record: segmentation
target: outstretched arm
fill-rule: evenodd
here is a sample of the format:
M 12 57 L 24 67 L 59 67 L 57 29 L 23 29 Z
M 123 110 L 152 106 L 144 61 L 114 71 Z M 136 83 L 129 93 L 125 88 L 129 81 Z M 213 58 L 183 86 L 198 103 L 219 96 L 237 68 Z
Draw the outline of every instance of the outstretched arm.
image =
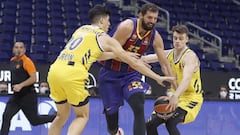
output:
M 156 54 L 147 54 L 149 55 L 145 55 L 141 57 L 142 60 L 147 63 L 153 63 L 158 62 L 158 58 Z
M 158 58 L 157 54 L 147 54 L 149 55 L 145 55 L 141 57 L 142 60 L 147 63 L 153 63 L 158 62 Z M 164 54 L 167 58 L 167 54 L 168 54 L 170 50 L 164 50 Z
M 166 56 L 164 52 L 164 46 L 162 38 L 158 32 L 156 31 L 154 43 L 153 44 L 154 50 L 157 56 L 159 62 L 161 66 L 162 70 L 165 75 L 173 75 L 173 73 L 169 63 L 167 60 Z
M 103 60 L 112 59 L 116 58 L 116 54 L 115 56 L 113 52 L 103 52 L 102 55 L 97 59 L 99 60 Z
M 112 59 L 116 59 L 120 61 L 119 57 L 118 59 L 117 56 L 112 52 L 103 52 L 102 55 L 97 59 L 100 60 L 105 60 Z M 127 53 L 132 57 L 136 58 L 137 60 L 140 56 L 140 54 L 131 52 L 125 52 Z
M 114 53 L 117 57 L 121 59 L 121 61 L 122 61 L 130 65 L 130 66 L 138 71 L 143 74 L 155 80 L 161 85 L 164 85 L 161 83 L 165 80 L 170 81 L 176 79 L 173 77 L 161 77 L 152 71 L 152 70 L 145 66 L 142 60 L 131 57 L 127 52 L 123 50 L 122 46 L 118 43 L 118 41 L 106 35 L 107 36 L 101 36 L 100 35 L 99 40 L 103 46 L 105 51 L 110 51 Z
M 171 77 L 175 76 L 173 72 L 169 62 L 168 61 L 166 57 L 166 54 L 164 52 L 164 46 L 163 41 L 159 33 L 156 31 L 154 44 L 153 45 L 155 53 L 157 54 L 158 60 L 161 66 L 161 68 L 164 74 L 168 76 L 173 76 Z M 177 84 L 176 80 L 172 82 L 174 88 L 178 87 L 177 86 Z

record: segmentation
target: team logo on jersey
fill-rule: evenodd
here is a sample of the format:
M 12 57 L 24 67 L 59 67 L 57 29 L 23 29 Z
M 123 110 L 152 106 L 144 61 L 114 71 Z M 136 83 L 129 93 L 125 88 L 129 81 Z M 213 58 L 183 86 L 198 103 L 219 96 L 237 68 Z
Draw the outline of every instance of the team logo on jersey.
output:
M 144 40 L 143 43 L 143 45 L 148 45 L 149 41 L 148 43 L 148 40 Z
M 137 35 L 135 34 L 133 34 L 130 40 L 131 41 L 135 41 L 137 39 Z
M 20 68 L 20 64 L 17 64 L 16 67 L 16 69 L 19 69 Z
M 148 45 L 149 43 L 149 38 L 147 37 L 145 38 L 144 39 L 142 43 L 144 45 Z

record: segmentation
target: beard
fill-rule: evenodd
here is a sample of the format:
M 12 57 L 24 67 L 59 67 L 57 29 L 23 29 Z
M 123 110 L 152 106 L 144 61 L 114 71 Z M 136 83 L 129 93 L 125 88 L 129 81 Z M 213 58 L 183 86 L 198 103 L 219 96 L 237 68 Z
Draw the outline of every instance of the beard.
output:
M 150 23 L 148 24 L 144 22 L 144 19 L 142 19 L 142 27 L 143 29 L 148 31 L 154 29 L 152 28 L 156 25 L 154 24 L 150 25 Z

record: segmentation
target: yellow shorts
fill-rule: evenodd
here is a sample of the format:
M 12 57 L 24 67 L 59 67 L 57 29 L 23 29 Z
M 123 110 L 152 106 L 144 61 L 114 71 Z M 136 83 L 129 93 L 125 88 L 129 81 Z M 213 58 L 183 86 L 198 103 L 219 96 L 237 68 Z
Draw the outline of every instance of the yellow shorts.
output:
M 186 111 L 187 111 L 187 114 L 186 115 L 183 123 L 187 123 L 191 122 L 195 120 L 201 108 L 203 102 L 203 98 L 201 97 L 196 97 L 194 98 L 180 98 L 179 102 L 178 107 L 180 107 Z
M 88 79 L 88 72 L 84 70 L 80 70 L 79 67 L 77 68 L 72 67 L 74 66 L 54 64 L 50 67 L 50 69 L 48 73 L 48 81 L 50 88 L 50 97 L 56 102 L 66 101 L 66 99 L 68 103 L 74 105 L 79 105 L 79 103 L 84 101 L 89 95 L 88 90 L 86 90 L 85 84 Z

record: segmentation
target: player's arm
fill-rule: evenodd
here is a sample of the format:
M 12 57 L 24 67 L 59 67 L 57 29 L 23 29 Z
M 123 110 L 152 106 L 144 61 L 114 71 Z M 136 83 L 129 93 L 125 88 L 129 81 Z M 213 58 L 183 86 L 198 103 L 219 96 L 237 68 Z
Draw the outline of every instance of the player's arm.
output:
M 133 22 L 129 19 L 128 19 L 124 21 L 119 24 L 113 36 L 113 38 L 114 38 L 122 45 L 124 45 L 127 40 L 130 36 L 133 29 Z M 105 52 L 97 59 L 100 60 L 115 59 L 119 61 L 121 60 L 115 56 L 113 52 Z M 133 53 L 129 52 L 129 56 L 130 55 L 133 57 L 138 57 L 140 56 L 136 53 Z
M 24 87 L 31 85 L 36 82 L 36 72 L 29 75 L 31 76 L 26 80 L 18 84 L 16 84 L 20 86 L 17 87 L 19 87 L 19 91 L 20 90 Z M 13 87 L 16 87 L 16 85 L 15 86 Z
M 149 55 L 145 55 L 141 57 L 142 60 L 147 63 L 153 63 L 158 62 L 158 58 L 157 54 L 147 54 Z M 167 54 L 169 54 L 170 50 L 164 50 L 164 53 L 167 58 Z
M 103 52 L 102 55 L 97 59 L 100 60 L 104 60 L 117 58 L 116 55 L 115 56 L 113 52 Z
M 173 75 L 172 72 L 169 62 L 168 62 L 164 52 L 164 46 L 162 38 L 158 32 L 156 31 L 154 43 L 153 44 L 154 50 L 157 55 L 158 60 L 161 66 L 162 70 L 165 75 Z
M 128 19 L 124 21 L 119 24 L 113 36 L 112 37 L 114 38 L 123 46 L 127 40 L 131 35 L 134 27 L 133 25 L 134 25 L 132 20 Z
M 102 54 L 98 59 L 98 60 L 102 60 L 115 59 L 119 60 L 121 59 L 117 58 L 117 56 L 112 52 L 103 52 Z M 140 57 L 140 54 L 131 52 L 125 52 L 128 53 L 131 57 L 138 58 Z
M 31 60 L 26 60 L 28 61 L 24 62 L 24 66 L 23 64 L 24 69 L 28 72 L 29 76 L 30 77 L 26 80 L 20 83 L 13 86 L 13 90 L 17 92 L 18 92 L 24 87 L 31 85 L 36 82 L 36 77 L 37 79 L 36 74 L 36 70 L 35 66 Z
M 183 62 L 183 77 L 182 81 L 181 81 L 173 95 L 170 98 L 170 103 L 169 101 L 170 106 L 174 111 L 177 106 L 178 100 L 178 99 L 182 94 L 183 93 L 185 92 L 190 84 L 192 77 L 194 73 L 195 72 L 199 69 L 198 68 L 200 65 L 199 61 L 195 53 L 191 52 L 190 52 L 184 57 Z
M 198 68 L 200 64 L 199 65 L 199 61 L 195 53 L 191 52 L 189 52 L 185 57 L 183 62 L 184 66 L 183 71 L 183 78 L 179 85 L 174 94 L 177 97 L 179 97 L 188 87 L 192 78 L 192 76 L 196 71 Z
M 164 85 L 161 83 L 165 80 L 170 81 L 176 79 L 173 77 L 161 77 L 152 71 L 152 70 L 145 66 L 142 60 L 132 57 L 127 53 L 126 53 L 118 42 L 118 41 L 113 38 L 112 38 L 107 35 L 103 36 L 101 36 L 98 38 L 101 43 L 101 44 L 105 51 L 110 51 L 112 52 L 119 58 L 124 62 L 128 64 L 133 68 L 143 74 L 155 80 L 161 85 Z
M 155 39 L 153 45 L 155 53 L 157 54 L 158 60 L 161 66 L 161 68 L 164 74 L 168 76 L 175 76 L 173 72 L 169 62 L 168 61 L 166 57 L 166 54 L 164 52 L 164 46 L 162 38 L 158 32 L 156 30 Z M 176 80 L 172 82 L 173 87 L 175 88 L 177 87 L 177 83 Z

